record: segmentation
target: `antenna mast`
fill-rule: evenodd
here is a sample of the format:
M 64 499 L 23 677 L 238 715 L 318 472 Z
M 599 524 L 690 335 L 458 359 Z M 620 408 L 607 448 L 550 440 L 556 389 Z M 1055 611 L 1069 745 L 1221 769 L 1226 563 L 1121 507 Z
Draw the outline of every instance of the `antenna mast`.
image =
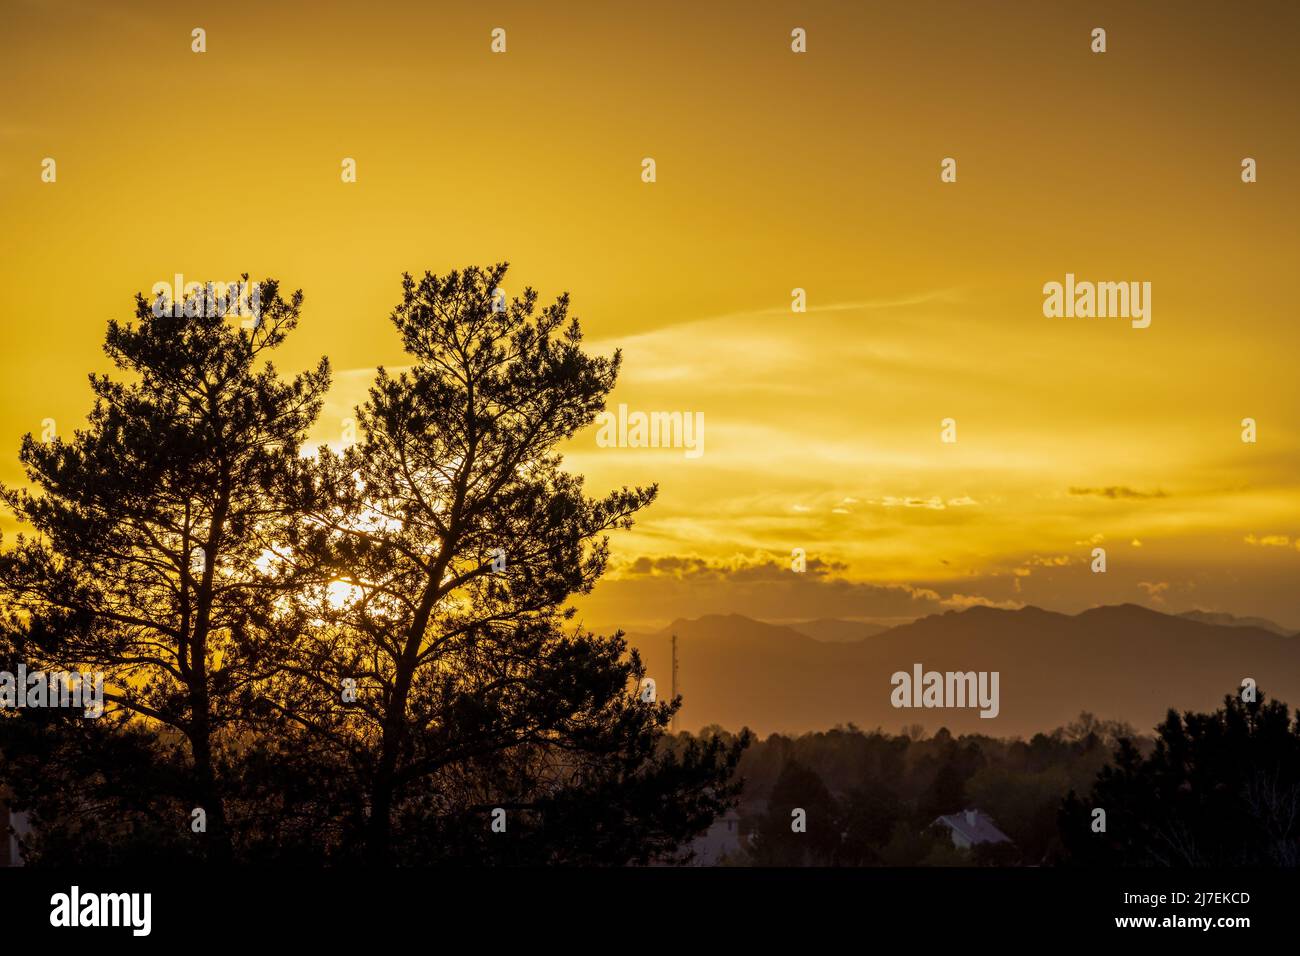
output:
M 674 632 L 671 639 L 672 655 L 671 684 L 672 686 L 672 697 L 675 701 L 678 695 L 678 638 Z M 677 713 L 674 712 L 671 722 L 670 730 L 675 735 L 677 731 Z

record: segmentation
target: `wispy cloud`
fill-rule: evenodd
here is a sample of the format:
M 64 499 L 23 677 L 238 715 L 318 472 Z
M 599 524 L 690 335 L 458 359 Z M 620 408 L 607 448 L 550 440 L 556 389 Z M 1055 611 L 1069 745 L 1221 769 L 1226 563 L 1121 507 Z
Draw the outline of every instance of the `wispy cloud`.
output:
M 1100 488 L 1078 487 L 1071 487 L 1068 492 L 1074 496 L 1094 496 L 1112 499 L 1155 499 L 1168 497 L 1167 493 L 1160 489 L 1150 492 L 1143 491 L 1127 486 L 1108 486 Z
M 1281 547 L 1285 548 L 1290 546 L 1290 536 L 1282 534 L 1270 534 L 1261 536 L 1257 536 L 1252 533 L 1246 535 L 1243 540 L 1249 545 L 1263 547 Z

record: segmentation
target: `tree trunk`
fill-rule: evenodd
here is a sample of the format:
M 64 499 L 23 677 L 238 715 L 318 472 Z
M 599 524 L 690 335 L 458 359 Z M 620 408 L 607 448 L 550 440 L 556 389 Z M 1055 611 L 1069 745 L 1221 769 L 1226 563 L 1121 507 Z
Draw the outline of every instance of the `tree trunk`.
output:
M 208 863 L 225 864 L 232 861 L 232 846 L 224 810 L 224 803 L 217 784 L 213 767 L 206 704 L 204 699 L 202 717 L 196 716 L 191 741 L 197 798 L 206 815 L 205 843 Z
M 211 621 L 214 577 L 230 500 L 230 481 L 228 476 L 223 478 L 205 545 L 205 562 L 198 592 L 195 623 L 190 645 L 191 744 L 194 762 L 196 791 L 207 817 L 206 841 L 209 863 L 229 863 L 232 858 L 232 845 L 224 810 L 224 803 L 217 785 L 212 759 L 210 704 L 206 658 L 206 643 Z
M 386 866 L 391 863 L 391 819 L 398 761 L 405 731 L 407 701 L 418 659 L 420 645 L 437 597 L 436 577 L 432 576 L 407 634 L 402 656 L 398 659 L 393 691 L 387 707 L 381 742 L 381 753 L 371 793 L 371 815 L 367 832 L 366 856 L 371 865 Z M 438 565 L 437 574 L 442 574 L 442 565 Z

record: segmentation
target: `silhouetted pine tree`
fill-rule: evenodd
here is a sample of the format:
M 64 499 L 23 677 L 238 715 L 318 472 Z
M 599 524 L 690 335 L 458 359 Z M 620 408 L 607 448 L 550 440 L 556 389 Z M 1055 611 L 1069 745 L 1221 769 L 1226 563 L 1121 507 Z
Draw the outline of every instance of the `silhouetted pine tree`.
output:
M 144 770 L 151 745 L 160 765 L 174 763 L 165 750 L 179 743 L 186 756 L 179 799 L 206 811 L 206 856 L 217 861 L 232 856 L 223 775 L 234 729 L 258 702 L 258 684 L 278 667 L 286 639 L 299 629 L 292 603 L 278 600 L 291 585 L 288 566 L 265 564 L 265 553 L 284 540 L 295 517 L 285 510 L 282 492 L 299 468 L 298 450 L 330 381 L 327 361 L 285 383 L 266 357 L 298 323 L 301 292 L 284 301 L 274 280 L 259 284 L 260 318 L 256 323 L 214 311 L 203 291 L 157 316 L 152 303 L 137 295 L 135 323 L 110 322 L 104 349 L 125 378 L 90 377 L 96 401 L 86 427 L 70 437 L 43 442 L 26 435 L 20 457 L 33 489 L 5 488 L 0 497 L 34 532 L 0 557 L 0 592 L 24 632 L 14 640 L 29 667 L 105 671 L 109 716 L 94 730 L 64 726 L 63 740 L 83 762 L 93 756 L 92 740 L 136 755 L 124 764 L 103 764 L 109 775 L 128 767 Z M 187 808 L 179 818 L 155 823 L 192 835 Z M 115 742 L 102 739 L 112 726 L 135 736 Z M 46 839 L 69 820 L 50 820 L 45 828 Z M 158 733 L 152 744 L 142 742 L 149 727 Z M 9 734 L 10 746 L 21 750 L 18 736 Z
M 358 414 L 360 442 L 339 455 L 322 448 L 317 483 L 302 510 L 312 512 L 293 544 L 299 562 L 314 561 L 318 574 L 312 599 L 323 625 L 304 635 L 296 666 L 279 679 L 278 705 L 362 781 L 368 808 L 366 854 L 372 862 L 447 860 L 624 862 L 650 860 L 703 829 L 733 795 L 727 780 L 743 745 L 695 744 L 678 757 L 656 747 L 675 705 L 639 699 L 643 666 L 618 635 L 608 639 L 567 627 L 569 595 L 589 591 L 607 564 L 606 530 L 630 526 L 632 515 L 654 499 L 656 488 L 624 489 L 596 499 L 584 495 L 582 478 L 561 471 L 556 446 L 593 421 L 615 381 L 620 359 L 585 355 L 566 295 L 541 310 L 531 288 L 507 303 L 499 293 L 507 266 L 404 279 L 402 300 L 392 316 L 413 365 L 394 375 L 382 369 Z M 505 834 L 491 830 L 493 808 L 505 809 Z

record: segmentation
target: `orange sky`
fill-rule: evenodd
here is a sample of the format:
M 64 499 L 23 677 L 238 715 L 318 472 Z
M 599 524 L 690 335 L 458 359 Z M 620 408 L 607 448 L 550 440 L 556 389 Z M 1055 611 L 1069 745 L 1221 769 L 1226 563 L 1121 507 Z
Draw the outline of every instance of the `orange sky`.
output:
M 120 3 L 9 0 L 0 7 L 0 321 L 0 481 L 19 481 L 18 440 L 50 417 L 65 434 L 84 420 L 107 319 L 129 314 L 132 295 L 180 272 L 195 280 L 274 276 L 307 294 L 303 324 L 279 362 L 288 371 L 327 353 L 340 374 L 316 437 L 333 442 L 376 365 L 404 362 L 387 316 L 400 296 L 399 274 L 509 259 L 512 280 L 549 296 L 568 289 L 594 350 L 624 349 L 624 376 L 612 399 L 633 409 L 704 412 L 706 453 L 597 447 L 594 427 L 565 451 L 595 489 L 658 480 L 662 496 L 633 532 L 616 536 L 610 579 L 581 605 L 590 624 L 638 627 L 713 610 L 769 617 L 907 617 L 981 601 L 1072 609 L 1120 601 L 1265 615 L 1300 629 L 1300 384 L 1292 277 L 1297 259 L 1296 5 L 1203 3 L 619 4 Z M 1071 272 L 1082 279 L 1152 283 L 1152 322 L 1044 318 L 1042 286 Z M 1089 551 L 1107 547 L 1108 573 L 1089 573 Z M 957 158 L 958 182 L 939 182 L 942 157 Z M 792 288 L 807 289 L 809 312 L 790 313 Z M 788 570 L 794 547 L 807 550 L 809 574 Z M 1239 422 L 1258 420 L 1259 442 L 1242 444 Z M 490 30 L 507 29 L 507 53 L 490 53 Z M 793 27 L 808 30 L 808 53 L 790 52 Z M 1089 32 L 1106 27 L 1108 52 L 1091 53 Z M 1245 156 L 1259 161 L 1259 182 L 1240 182 Z M 340 182 L 342 158 L 357 159 L 358 182 Z M 956 419 L 958 442 L 940 443 L 940 421 Z M 207 53 L 190 52 L 193 28 L 207 30 Z M 44 157 L 57 160 L 57 183 L 40 181 Z M 642 158 L 657 160 L 657 182 L 641 182 Z

